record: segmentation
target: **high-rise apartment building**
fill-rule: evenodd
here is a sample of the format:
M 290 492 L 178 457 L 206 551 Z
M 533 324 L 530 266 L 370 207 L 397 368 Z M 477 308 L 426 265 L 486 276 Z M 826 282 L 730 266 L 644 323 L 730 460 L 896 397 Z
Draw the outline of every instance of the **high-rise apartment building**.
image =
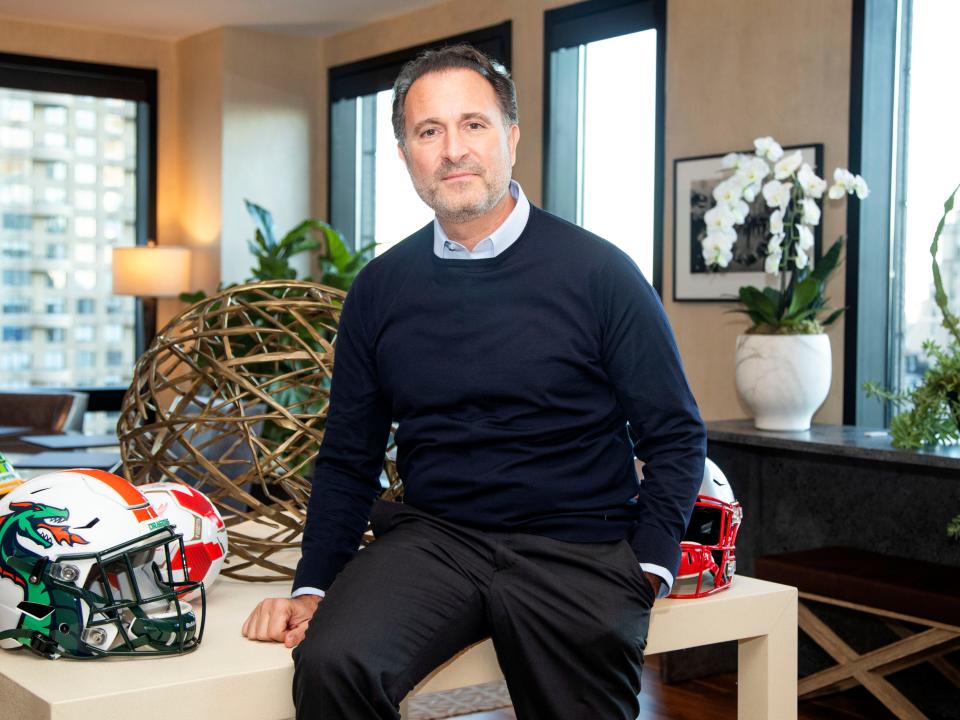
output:
M 137 154 L 136 103 L 124 100 L 0 88 L 0 388 L 47 387 L 95 387 L 128 385 L 134 361 L 135 308 L 133 298 L 113 296 L 111 284 L 111 247 L 135 245 Z

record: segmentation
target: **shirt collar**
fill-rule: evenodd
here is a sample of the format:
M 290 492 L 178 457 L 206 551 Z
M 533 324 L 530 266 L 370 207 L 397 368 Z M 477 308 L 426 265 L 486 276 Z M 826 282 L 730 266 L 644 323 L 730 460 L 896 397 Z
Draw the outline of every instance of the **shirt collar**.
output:
M 517 181 L 511 179 L 509 187 L 510 194 L 516 201 L 516 205 L 504 222 L 486 238 L 482 240 L 474 247 L 473 251 L 469 251 L 461 244 L 448 238 L 438 220 L 434 218 L 434 254 L 443 259 L 480 259 L 496 257 L 514 243 L 519 237 L 527 223 L 530 212 L 530 204 Z

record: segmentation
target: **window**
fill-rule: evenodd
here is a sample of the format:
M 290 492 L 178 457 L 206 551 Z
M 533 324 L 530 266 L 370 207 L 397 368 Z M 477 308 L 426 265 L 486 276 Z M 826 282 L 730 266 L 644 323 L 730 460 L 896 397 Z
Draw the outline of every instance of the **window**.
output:
M 0 149 L 6 150 L 21 149 L 27 149 L 31 147 L 33 143 L 33 134 L 31 130 L 25 128 L 5 126 L 0 126 Z
M 66 233 L 67 229 L 67 218 L 63 216 L 53 216 L 46 219 L 45 230 L 47 234 L 54 235 L 62 235 Z
M 631 256 L 649 280 L 660 289 L 659 232 L 662 203 L 662 97 L 664 3 L 647 0 L 624 0 L 613 2 L 586 2 L 545 12 L 545 38 L 548 54 L 544 168 L 545 208 L 611 241 Z M 624 71 L 629 68 L 629 82 L 624 82 Z
M 31 310 L 31 301 L 27 298 L 11 298 L 4 301 L 2 307 L 2 311 L 4 315 L 9 315 L 29 313 Z
M 97 228 L 96 218 L 91 217 L 82 216 L 75 218 L 74 234 L 80 238 L 91 238 L 96 236 Z
M 17 213 L 7 212 L 3 214 L 3 230 L 19 231 L 32 229 L 32 216 L 24 213 Z
M 895 389 L 906 389 L 920 380 L 929 362 L 920 345 L 927 338 L 945 344 L 947 335 L 940 325 L 941 314 L 934 301 L 929 249 L 945 200 L 956 185 L 960 144 L 950 120 L 960 109 L 957 93 L 943 92 L 944 70 L 960 63 L 960 50 L 950 32 L 960 20 L 960 4 L 927 0 L 898 0 L 883 3 L 854 1 L 854 50 L 852 60 L 850 169 L 861 173 L 872 187 L 869 201 L 848 207 L 847 288 L 846 305 L 856 311 L 847 313 L 845 325 L 844 423 L 881 426 L 890 422 L 893 408 L 865 396 L 861 385 L 870 380 Z M 939 264 L 952 311 L 960 312 L 960 220 L 954 212 L 941 236 Z
M 30 285 L 30 272 L 26 270 L 16 269 L 4 269 L 2 272 L 2 282 L 3 286 L 18 287 Z
M 123 328 L 119 325 L 109 324 L 103 326 L 103 339 L 107 342 L 119 342 L 122 340 L 123 332 Z
M 943 67 L 960 67 L 960 50 L 955 41 L 955 29 L 960 26 L 960 6 L 955 2 L 904 1 L 904 11 L 910 14 L 906 27 L 909 35 L 902 40 L 904 51 L 902 61 L 909 73 L 909 84 L 901 99 L 904 105 L 898 139 L 903 148 L 905 163 L 899 168 L 903 195 L 895 207 L 902 217 L 896 224 L 895 255 L 902 257 L 902 279 L 897 290 L 901 328 L 894 353 L 901 388 L 917 384 L 929 361 L 921 347 L 925 340 L 934 340 L 944 347 L 949 341 L 949 333 L 941 326 L 942 315 L 935 302 L 929 246 L 943 209 L 943 202 L 958 183 L 958 163 L 960 159 L 960 140 L 955 131 L 956 118 L 960 115 L 960 97 L 955 93 L 943 92 Z M 953 212 L 941 236 L 939 262 L 945 290 L 954 313 L 960 312 L 960 214 Z
M 66 353 L 58 350 L 49 350 L 42 353 L 42 361 L 41 368 L 45 370 L 61 370 L 65 368 L 66 364 Z
M 32 361 L 31 353 L 19 351 L 8 351 L 0 355 L 0 370 L 7 371 L 17 371 L 26 370 L 30 368 Z
M 76 367 L 80 369 L 88 369 L 96 367 L 96 353 L 92 351 L 81 350 L 76 352 Z
M 29 239 L 16 237 L 3 242 L 1 255 L 6 258 L 17 259 L 29 259 L 32 254 L 32 244 Z
M 155 236 L 155 177 L 157 75 L 155 71 L 5 54 L 0 54 L 0 171 L 3 175 L 0 197 L 3 230 L 18 229 L 31 244 L 31 254 L 19 261 L 24 267 L 3 267 L 3 284 L 29 286 L 37 275 L 36 304 L 49 318 L 58 317 L 57 327 L 43 327 L 36 341 L 54 344 L 10 365 L 17 371 L 0 374 L 0 386 L 75 386 L 81 381 L 94 383 L 91 405 L 105 410 L 120 409 L 116 391 L 97 390 L 95 386 L 127 385 L 138 350 L 144 343 L 136 334 L 136 303 L 114 304 L 109 282 L 98 282 L 110 274 L 109 251 L 115 245 L 146 244 L 146 238 Z M 79 359 L 54 348 L 72 342 L 96 342 L 106 319 L 106 307 L 118 307 L 110 317 L 110 325 L 121 329 L 113 344 L 120 360 L 105 374 L 102 357 Z M 0 248 L 20 252 L 7 233 L 0 243 Z M 2 327 L 15 327 L 4 311 L 0 316 Z M 112 212 L 118 223 L 110 225 L 102 212 Z M 33 188 L 33 197 L 26 198 L 19 185 Z M 0 358 L 9 351 L 0 343 Z
M 48 105 L 50 106 L 44 106 L 42 112 L 43 120 L 47 125 L 63 126 L 67 123 L 68 109 L 63 106 Z
M 77 342 L 91 342 L 95 341 L 96 329 L 93 325 L 77 325 L 74 330 L 74 340 Z
M 33 115 L 33 104 L 28 98 L 16 97 L 2 97 L 0 100 L 0 120 L 7 122 L 17 122 L 22 123 L 31 122 Z
M 94 137 L 78 136 L 75 140 L 75 151 L 78 156 L 89 157 L 96 155 L 97 147 L 97 142 Z
M 63 298 L 54 298 L 46 301 L 45 312 L 49 315 L 54 315 L 65 314 L 67 311 L 66 300 Z
M 65 188 L 61 187 L 45 187 L 43 193 L 43 199 L 44 203 L 53 204 L 65 204 L 67 200 L 67 192 Z
M 31 331 L 30 328 L 19 326 L 8 326 L 4 325 L 2 331 L 2 338 L 4 342 L 23 342 L 29 340 L 31 335 Z
M 329 176 L 331 224 L 343 234 L 351 247 L 357 249 L 377 241 L 376 255 L 431 221 L 434 214 L 415 193 L 403 162 L 398 158 L 391 120 L 391 91 L 393 83 L 403 64 L 417 56 L 424 49 L 462 42 L 468 42 L 510 68 L 510 22 L 496 26 L 347 65 L 330 69 L 330 156 Z

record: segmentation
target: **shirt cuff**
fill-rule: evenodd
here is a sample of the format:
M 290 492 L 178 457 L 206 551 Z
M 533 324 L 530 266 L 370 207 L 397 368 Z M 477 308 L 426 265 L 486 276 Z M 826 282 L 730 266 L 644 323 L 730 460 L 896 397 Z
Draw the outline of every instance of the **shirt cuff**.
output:
M 306 586 L 302 586 L 292 591 L 291 598 L 293 598 L 304 595 L 315 595 L 320 597 L 321 599 L 325 597 L 325 591 L 314 587 Z
M 670 593 L 674 579 L 672 573 L 665 568 L 656 564 L 640 562 L 640 568 L 645 572 L 651 573 L 664 580 L 660 585 L 658 597 L 664 597 Z

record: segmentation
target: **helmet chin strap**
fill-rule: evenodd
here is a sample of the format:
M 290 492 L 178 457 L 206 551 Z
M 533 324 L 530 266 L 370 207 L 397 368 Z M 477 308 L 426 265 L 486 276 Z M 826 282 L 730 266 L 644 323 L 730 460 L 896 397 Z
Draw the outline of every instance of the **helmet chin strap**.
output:
M 43 657 L 50 659 L 58 659 L 62 654 L 62 648 L 58 643 L 47 636 L 38 631 L 24 628 L 17 628 L 4 631 L 0 631 L 0 640 L 11 639 L 18 640 L 26 647 L 32 650 Z

